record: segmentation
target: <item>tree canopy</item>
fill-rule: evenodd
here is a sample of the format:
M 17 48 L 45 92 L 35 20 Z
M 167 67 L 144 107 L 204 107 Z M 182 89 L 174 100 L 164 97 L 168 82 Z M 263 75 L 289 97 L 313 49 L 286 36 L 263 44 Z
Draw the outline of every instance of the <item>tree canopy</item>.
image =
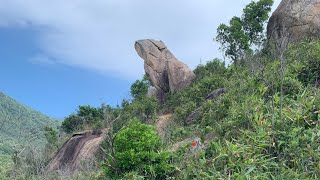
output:
M 216 41 L 221 44 L 220 50 L 221 49 L 229 59 L 230 57 L 232 61 L 237 64 L 239 60 L 241 60 L 246 53 L 252 51 L 252 45 L 260 46 L 264 40 L 265 33 L 264 30 L 265 23 L 267 22 L 271 8 L 273 4 L 273 0 L 261 0 L 257 2 L 253 1 L 244 8 L 242 16 L 240 17 L 235 16 L 230 20 L 229 25 L 224 24 L 220 24 L 217 31 Z

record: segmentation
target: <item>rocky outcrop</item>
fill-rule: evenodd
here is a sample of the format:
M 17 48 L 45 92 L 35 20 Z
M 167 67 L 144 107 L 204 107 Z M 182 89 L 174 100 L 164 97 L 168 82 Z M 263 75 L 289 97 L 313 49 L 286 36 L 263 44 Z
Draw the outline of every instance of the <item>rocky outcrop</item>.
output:
M 59 170 L 60 171 L 64 171 L 72 173 L 80 167 L 80 162 L 94 157 L 99 148 L 101 143 L 104 139 L 107 130 L 106 129 L 99 131 L 89 131 L 81 133 L 74 134 L 70 139 L 66 141 L 53 158 L 49 163 L 47 167 L 47 171 L 50 172 Z
M 172 92 L 180 90 L 190 85 L 195 76 L 191 69 L 185 64 L 178 60 L 170 51 L 162 41 L 160 41 L 149 39 L 139 40 L 135 42 L 135 48 L 138 54 L 144 61 L 144 68 L 147 75 L 153 87 L 157 89 L 158 93 L 160 96 L 170 91 Z
M 293 42 L 298 40 L 302 40 L 308 37 L 318 37 L 320 30 L 320 0 L 282 0 L 280 4 L 271 17 L 268 24 L 267 29 L 268 38 L 274 40 L 276 44 L 280 46 L 285 41 L 289 42 Z

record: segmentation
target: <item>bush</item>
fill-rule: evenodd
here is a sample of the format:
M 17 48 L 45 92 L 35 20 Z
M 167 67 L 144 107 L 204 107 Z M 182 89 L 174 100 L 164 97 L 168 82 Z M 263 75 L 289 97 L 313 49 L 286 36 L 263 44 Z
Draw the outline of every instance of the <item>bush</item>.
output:
M 186 125 L 186 119 L 189 114 L 193 112 L 192 111 L 196 109 L 196 105 L 195 103 L 191 101 L 191 102 L 186 103 L 181 105 L 181 106 L 176 108 L 175 111 L 175 115 L 174 115 L 176 122 L 180 123 L 178 124 Z
M 297 43 L 291 45 L 287 51 L 287 57 L 290 64 L 290 68 L 291 72 L 295 73 L 298 79 L 306 85 L 308 84 L 320 86 L 320 53 L 319 55 L 320 48 L 320 40 L 314 40 L 310 42 L 306 41 Z
M 227 78 L 227 70 L 224 65 L 220 60 L 216 59 L 211 61 L 204 65 L 199 65 L 194 71 L 197 77 L 197 78 L 190 87 L 172 94 L 167 95 L 164 107 L 169 109 L 169 111 L 173 111 L 177 114 L 177 118 L 180 122 L 184 122 L 185 119 L 191 112 L 204 103 L 206 96 L 215 90 L 225 87 Z
M 145 122 L 151 122 L 155 119 L 159 106 L 157 100 L 153 97 L 141 97 L 141 98 L 133 100 L 132 102 L 127 101 L 123 101 L 122 106 L 122 108 L 121 113 L 122 111 L 121 118 L 124 122 L 125 120 L 124 124 L 129 121 L 127 120 L 130 119 L 137 118 Z
M 213 60 L 208 62 L 204 65 L 198 65 L 194 72 L 196 76 L 197 80 L 203 79 L 203 78 L 208 76 L 220 74 L 221 75 L 225 74 L 227 71 L 226 66 L 225 68 L 225 63 L 224 63 L 219 59 L 215 59 Z
M 283 91 L 284 95 L 287 95 L 291 97 L 294 97 L 302 91 L 304 87 L 302 83 L 298 80 L 291 77 L 285 77 L 283 84 Z
M 138 174 L 150 178 L 155 178 L 159 179 L 167 177 L 172 171 L 173 166 L 169 163 L 170 157 L 170 153 L 166 151 L 161 151 L 161 142 L 159 136 L 157 135 L 153 126 L 148 125 L 140 123 L 138 120 L 134 119 L 129 123 L 127 127 L 119 131 L 116 135 L 114 139 L 114 145 L 115 155 L 114 153 L 115 164 L 109 165 L 114 167 L 113 169 L 107 168 L 106 171 L 108 175 L 116 175 L 128 173 L 133 172 L 138 172 Z

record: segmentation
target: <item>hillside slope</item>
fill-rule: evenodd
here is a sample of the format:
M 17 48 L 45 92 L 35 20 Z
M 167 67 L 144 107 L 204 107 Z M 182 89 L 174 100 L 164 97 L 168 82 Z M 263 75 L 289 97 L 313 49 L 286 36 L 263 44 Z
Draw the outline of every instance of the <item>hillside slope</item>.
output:
M 26 106 L 20 103 L 6 95 L 0 92 L 0 154 L 10 154 L 16 150 L 23 148 L 25 144 L 36 143 L 43 144 L 44 139 L 44 135 L 43 130 L 45 126 L 57 127 L 58 122 L 49 117 Z

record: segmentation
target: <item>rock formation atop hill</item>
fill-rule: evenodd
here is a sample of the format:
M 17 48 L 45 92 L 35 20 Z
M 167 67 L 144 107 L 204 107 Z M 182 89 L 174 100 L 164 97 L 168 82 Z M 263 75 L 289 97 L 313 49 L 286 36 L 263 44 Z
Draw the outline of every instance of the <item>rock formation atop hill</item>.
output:
M 99 148 L 101 143 L 104 139 L 107 130 L 105 129 L 100 131 L 89 131 L 75 134 L 67 141 L 64 144 L 59 150 L 54 157 L 50 162 L 47 167 L 48 172 L 60 170 L 65 171 L 71 173 L 75 171 L 76 169 L 80 167 L 80 161 L 87 160 L 94 157 Z
M 291 42 L 299 40 L 303 40 L 304 38 L 311 37 L 318 37 L 320 30 L 320 0 L 282 0 L 280 4 L 271 17 L 268 24 L 267 29 L 268 38 L 274 40 L 276 44 L 280 45 L 283 40 Z
M 144 61 L 144 67 L 145 71 L 148 76 L 151 83 L 157 90 L 157 94 L 158 98 L 162 99 L 161 96 L 165 93 L 170 91 L 172 92 L 180 90 L 190 85 L 195 76 L 191 69 L 185 64 L 178 60 L 170 51 L 162 41 L 160 41 L 149 39 L 145 39 L 143 40 L 139 40 L 135 42 L 135 48 L 138 54 Z

